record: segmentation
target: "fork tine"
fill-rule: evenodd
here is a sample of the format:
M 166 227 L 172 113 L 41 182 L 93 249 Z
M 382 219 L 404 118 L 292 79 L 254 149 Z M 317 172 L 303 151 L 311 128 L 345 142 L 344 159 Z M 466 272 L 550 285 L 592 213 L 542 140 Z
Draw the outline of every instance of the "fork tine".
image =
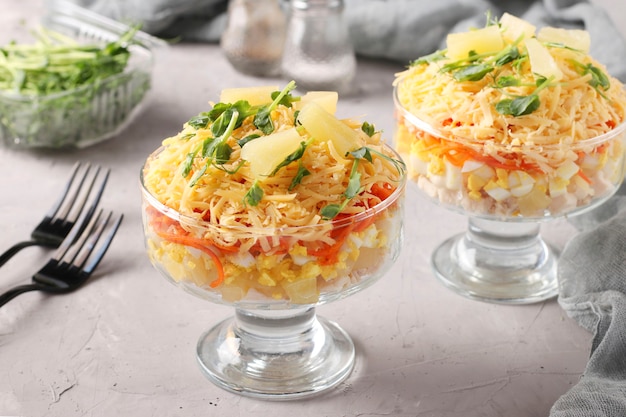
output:
M 93 216 L 101 199 L 110 174 L 110 169 L 107 169 L 104 174 L 97 189 L 96 188 L 95 194 L 91 197 L 91 201 L 86 213 L 86 218 L 89 219 Z M 98 167 L 93 180 L 88 190 L 84 194 L 82 202 L 76 207 L 76 209 L 69 221 L 76 222 L 84 207 L 87 201 L 88 197 L 90 197 L 93 186 L 98 175 L 100 171 L 100 167 Z M 84 230 L 80 228 L 79 233 L 80 233 Z
M 100 215 L 93 216 L 96 209 L 97 200 L 90 208 L 90 210 L 84 211 L 81 214 L 78 220 L 76 221 L 67 235 L 60 244 L 52 257 L 53 260 L 59 260 L 63 258 L 68 250 L 70 249 L 80 237 L 86 235 L 85 229 L 92 228 L 95 223 L 98 219 Z M 102 212 L 102 208 L 99 213 L 100 214 Z M 98 195 L 96 199 L 99 200 Z
M 80 161 L 77 161 L 74 165 L 72 172 L 69 179 L 65 185 L 62 193 L 59 197 L 53 204 L 45 215 L 47 217 L 53 218 L 62 205 L 69 192 L 76 177 L 76 175 L 81 165 Z
M 69 265 L 73 263 L 79 252 L 84 246 L 86 241 L 94 236 L 97 232 L 103 228 L 106 223 L 107 219 L 102 219 L 103 210 L 101 208 L 98 213 L 89 220 L 85 219 L 84 224 L 76 226 L 77 234 L 73 240 L 69 235 L 53 256 L 52 259 L 57 261 L 61 265 Z M 75 233 L 73 229 L 71 233 Z
M 85 206 L 93 190 L 101 170 L 99 166 L 95 167 L 95 172 L 91 172 L 93 169 L 88 164 L 84 175 L 71 198 L 67 199 L 66 203 L 62 211 L 56 214 L 57 221 L 61 221 L 75 223 Z M 96 189 L 93 199 L 92 206 L 92 214 L 102 195 L 109 176 L 110 170 L 107 168 L 99 185 Z M 85 185 L 86 180 L 91 173 L 89 184 Z
M 83 265 L 82 267 L 85 274 L 90 275 L 96 268 L 106 253 L 122 222 L 124 215 L 120 214 L 112 225 L 107 235 L 93 255 L 89 260 L 88 255 L 81 261 Z M 101 231 L 97 240 L 93 242 L 93 246 L 89 249 L 89 255 L 94 250 L 97 242 L 102 234 Z M 109 213 L 107 217 L 107 224 L 109 221 L 113 213 Z M 105 222 L 102 232 L 104 231 Z M 83 255 L 80 253 L 79 257 Z M 85 264 L 88 260 L 89 262 Z
M 74 238 L 68 237 L 51 258 L 55 261 L 62 267 L 81 269 L 88 274 L 92 273 L 106 252 L 122 221 L 124 215 L 119 215 L 110 228 L 109 232 L 105 239 L 101 244 L 94 256 L 90 257 L 111 219 L 113 214 L 110 210 L 104 217 L 102 208 L 89 222 L 83 229 L 82 234 Z M 89 264 L 86 263 L 89 258 Z

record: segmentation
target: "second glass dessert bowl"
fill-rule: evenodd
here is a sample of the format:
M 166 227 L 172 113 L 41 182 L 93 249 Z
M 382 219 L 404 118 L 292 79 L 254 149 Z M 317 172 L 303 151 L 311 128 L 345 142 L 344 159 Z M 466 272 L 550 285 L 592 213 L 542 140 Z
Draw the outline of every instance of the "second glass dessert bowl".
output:
M 394 92 L 396 119 L 395 146 L 407 163 L 409 179 L 431 200 L 449 209 L 470 216 L 467 232 L 449 238 L 436 248 L 431 259 L 433 270 L 442 283 L 456 292 L 469 298 L 498 303 L 521 304 L 537 302 L 553 297 L 558 293 L 557 270 L 558 251 L 540 237 L 540 224 L 556 217 L 571 216 L 591 209 L 603 203 L 616 192 L 624 178 L 624 151 L 626 139 L 626 124 L 622 124 L 601 135 L 577 142 L 544 145 L 528 144 L 497 144 L 451 135 L 406 109 L 398 98 L 399 80 Z
M 183 215 L 159 202 L 145 186 L 143 174 L 150 164 L 149 158 L 141 176 L 143 200 L 142 208 L 146 245 L 151 262 L 169 281 L 197 296 L 212 302 L 229 305 L 235 308 L 235 316 L 216 325 L 201 336 L 197 346 L 197 359 L 205 375 L 217 385 L 229 391 L 257 398 L 279 400 L 300 398 L 320 393 L 332 388 L 349 376 L 355 360 L 354 344 L 349 336 L 338 324 L 315 315 L 316 306 L 347 297 L 371 285 L 389 269 L 399 255 L 402 239 L 402 232 L 405 171 L 400 172 L 400 180 L 381 203 L 363 212 L 320 224 L 288 227 L 238 227 L 218 225 Z

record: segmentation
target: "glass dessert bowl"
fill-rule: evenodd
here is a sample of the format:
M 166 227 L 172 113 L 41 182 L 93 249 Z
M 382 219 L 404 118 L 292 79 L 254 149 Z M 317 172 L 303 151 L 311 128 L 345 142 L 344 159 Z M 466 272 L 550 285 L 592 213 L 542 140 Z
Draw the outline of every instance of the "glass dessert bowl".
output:
M 567 42 L 580 39 L 581 32 L 557 31 L 560 43 L 556 43 L 552 29 L 536 34 L 533 26 L 508 14 L 497 24 L 471 34 L 475 39 L 461 39 L 471 44 L 460 54 L 455 39 L 448 39 L 448 50 L 417 61 L 396 79 L 394 93 L 396 126 L 395 147 L 407 163 L 408 177 L 425 195 L 438 204 L 469 216 L 468 230 L 443 242 L 434 252 L 431 259 L 434 272 L 444 285 L 466 297 L 490 302 L 523 304 L 545 300 L 558 294 L 557 269 L 558 252 L 540 237 L 540 223 L 558 217 L 575 215 L 600 205 L 616 192 L 624 178 L 624 152 L 626 137 L 624 119 L 624 89 L 618 81 L 604 74 L 602 68 L 578 47 L 567 47 Z M 490 40 L 500 45 L 492 51 L 472 54 L 476 39 L 481 45 Z M 534 48 L 540 48 L 542 60 L 537 61 Z M 553 71 L 545 77 L 536 75 L 546 71 Z M 485 74 L 475 75 L 481 67 Z M 451 59 L 451 51 L 458 55 Z
M 229 391 L 258 398 L 279 400 L 305 397 L 331 389 L 348 377 L 353 367 L 356 352 L 350 336 L 335 323 L 315 315 L 315 306 L 344 298 L 371 285 L 389 269 L 399 255 L 402 238 L 403 206 L 406 175 L 403 163 L 391 148 L 378 142 L 380 133 L 364 137 L 356 128 L 360 152 L 367 150 L 367 157 L 337 160 L 327 151 L 335 146 L 328 141 L 309 138 L 306 130 L 309 111 L 303 107 L 279 109 L 279 113 L 298 111 L 304 116 L 300 153 L 282 161 L 287 163 L 255 165 L 256 158 L 263 153 L 263 140 L 273 141 L 280 132 L 261 135 L 252 155 L 243 151 L 251 142 L 241 142 L 254 128 L 245 121 L 230 133 L 231 157 L 218 167 L 210 166 L 197 175 L 206 160 L 197 157 L 190 171 L 185 170 L 189 146 L 202 145 L 205 132 L 191 120 L 177 136 L 166 140 L 162 147 L 149 156 L 141 172 L 143 222 L 147 252 L 155 268 L 170 281 L 185 290 L 208 301 L 234 306 L 235 315 L 212 328 L 200 337 L 197 347 L 197 358 L 203 372 L 215 384 Z M 324 205 L 307 205 L 322 192 Z M 285 122 L 275 118 L 276 125 L 292 123 L 291 115 Z M 348 189 L 356 180 L 360 185 L 351 194 Z M 325 204 L 333 201 L 334 187 L 339 204 Z M 271 155 L 281 151 L 273 142 Z M 310 173 L 300 178 L 303 166 Z M 266 169 L 269 174 L 261 174 L 254 169 Z M 335 117 L 324 110 L 322 117 Z M 255 95 L 247 90 L 246 98 Z M 300 182 L 292 187 L 295 177 Z M 279 136 L 281 142 L 289 139 Z

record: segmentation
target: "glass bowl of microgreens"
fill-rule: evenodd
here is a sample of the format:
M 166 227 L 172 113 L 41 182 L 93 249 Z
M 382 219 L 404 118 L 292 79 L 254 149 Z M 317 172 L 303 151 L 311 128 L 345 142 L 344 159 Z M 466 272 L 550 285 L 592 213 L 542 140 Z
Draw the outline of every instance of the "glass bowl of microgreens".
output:
M 151 75 L 154 48 L 165 43 L 139 30 L 96 14 L 70 3 L 54 1 L 40 26 L 32 29 L 29 39 L 21 33 L 0 48 L 0 142 L 10 148 L 82 148 L 112 137 L 126 127 L 140 111 L 145 97 L 151 86 Z
M 557 269 L 558 251 L 540 237 L 540 222 L 581 213 L 601 205 L 617 191 L 624 180 L 626 132 L 626 92 L 621 82 L 608 74 L 607 69 L 590 55 L 590 36 L 586 31 L 551 27 L 538 28 L 523 19 L 505 13 L 500 20 L 489 22 L 484 28 L 448 35 L 446 49 L 415 60 L 407 70 L 397 76 L 394 93 L 396 113 L 395 147 L 407 162 L 409 178 L 425 196 L 440 205 L 469 217 L 467 231 L 449 238 L 436 248 L 431 259 L 435 274 L 447 287 L 467 297 L 483 301 L 511 304 L 535 303 L 553 297 L 558 293 Z
M 345 298 L 374 284 L 390 269 L 400 253 L 402 240 L 405 169 L 400 157 L 383 140 L 372 124 L 335 117 L 338 94 L 334 92 L 309 92 L 300 97 L 289 92 L 296 86 L 292 81 L 282 91 L 276 86 L 226 89 L 221 92 L 220 100 L 212 109 L 190 119 L 178 134 L 163 141 L 163 146 L 151 153 L 141 171 L 142 211 L 147 253 L 156 270 L 172 283 L 202 299 L 235 307 L 235 316 L 209 329 L 198 341 L 197 358 L 206 376 L 218 386 L 243 395 L 268 399 L 291 399 L 309 396 L 333 388 L 350 375 L 356 354 L 350 337 L 336 324 L 315 314 L 316 306 Z

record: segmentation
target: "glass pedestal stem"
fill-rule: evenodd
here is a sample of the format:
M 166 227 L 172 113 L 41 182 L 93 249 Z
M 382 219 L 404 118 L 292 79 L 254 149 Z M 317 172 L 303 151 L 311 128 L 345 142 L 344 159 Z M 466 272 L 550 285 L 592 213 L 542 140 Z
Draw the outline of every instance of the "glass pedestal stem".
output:
M 355 355 L 354 344 L 348 335 L 337 324 L 316 316 L 314 306 L 301 309 L 287 310 L 253 310 L 237 309 L 234 318 L 227 319 L 202 335 L 197 345 L 197 359 L 205 375 L 217 385 L 229 391 L 256 398 L 279 400 L 301 398 L 318 394 L 334 387 L 347 378 L 353 369 Z
M 463 234 L 452 237 L 441 244 L 434 252 L 432 258 L 432 265 L 436 275 L 445 285 L 463 296 L 489 302 L 515 304 L 524 304 L 542 301 L 555 296 L 558 290 L 557 277 L 557 263 L 558 251 L 543 241 L 539 233 L 540 229 L 539 223 L 529 222 L 509 222 L 470 218 L 467 232 Z

